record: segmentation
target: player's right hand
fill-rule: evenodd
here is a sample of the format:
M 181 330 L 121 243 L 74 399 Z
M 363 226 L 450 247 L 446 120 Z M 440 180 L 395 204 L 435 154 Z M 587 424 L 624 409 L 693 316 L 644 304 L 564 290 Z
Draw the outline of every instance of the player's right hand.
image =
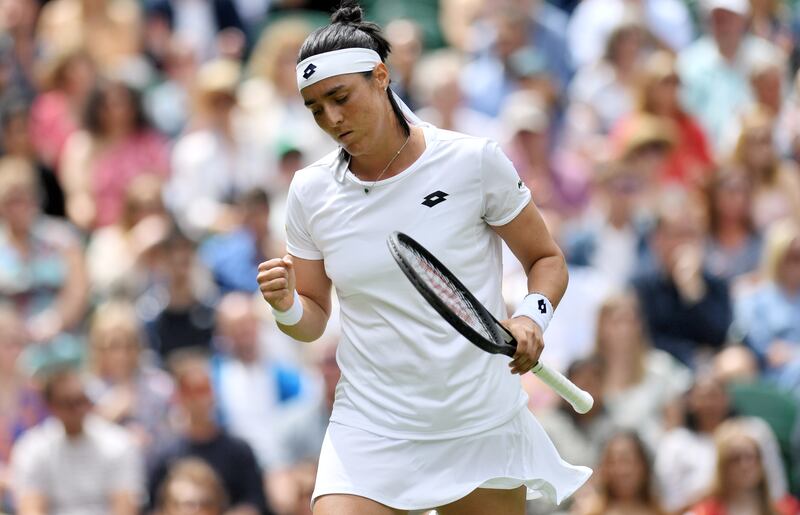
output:
M 271 259 L 259 264 L 258 269 L 257 281 L 263 297 L 273 308 L 279 311 L 286 311 L 290 309 L 294 300 L 295 282 L 295 272 L 291 256 L 287 255 L 282 258 Z

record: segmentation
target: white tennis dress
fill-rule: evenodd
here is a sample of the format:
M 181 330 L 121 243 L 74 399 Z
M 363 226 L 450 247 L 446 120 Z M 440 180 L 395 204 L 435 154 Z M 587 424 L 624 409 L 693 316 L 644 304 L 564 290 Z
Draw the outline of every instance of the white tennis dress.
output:
M 518 376 L 510 374 L 507 357 L 487 354 L 462 337 L 430 307 L 408 281 L 390 255 L 385 239 L 393 231 L 403 231 L 419 241 L 443 262 L 498 319 L 508 318 L 501 293 L 501 240 L 490 228 L 511 222 L 530 201 L 530 193 L 496 143 L 424 125 L 426 149 L 416 162 L 398 175 L 372 185 L 355 177 L 335 152 L 295 174 L 287 199 L 287 247 L 291 255 L 310 260 L 321 259 L 339 297 L 342 336 L 336 355 L 342 374 L 337 386 L 334 407 L 321 455 L 313 499 L 332 492 L 360 495 L 398 509 L 428 509 L 460 499 L 481 485 L 507 489 L 527 485 L 529 499 L 545 496 L 558 503 L 574 492 L 591 475 L 591 470 L 565 463 L 527 407 L 527 399 Z

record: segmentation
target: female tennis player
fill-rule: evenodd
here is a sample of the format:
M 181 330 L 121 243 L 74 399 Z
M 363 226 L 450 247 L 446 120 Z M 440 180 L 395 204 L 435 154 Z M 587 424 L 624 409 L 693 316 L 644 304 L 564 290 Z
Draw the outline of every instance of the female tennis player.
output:
M 299 90 L 317 123 L 341 148 L 295 174 L 287 199 L 287 256 L 260 264 L 258 278 L 260 288 L 282 331 L 300 341 L 313 341 L 323 334 L 331 309 L 331 289 L 334 285 L 340 302 L 341 340 L 336 357 L 342 373 L 321 454 L 312 504 L 315 515 L 349 514 L 384 515 L 434 508 L 442 515 L 524 514 L 525 500 L 545 495 L 558 503 L 575 491 L 592 471 L 565 463 L 529 410 L 519 376 L 533 368 L 543 348 L 542 333 L 567 285 L 567 274 L 563 256 L 546 229 L 529 192 L 495 142 L 438 129 L 419 120 L 391 91 L 386 61 L 390 48 L 377 25 L 362 21 L 362 10 L 350 3 L 333 14 L 331 24 L 314 31 L 303 44 L 296 69 Z M 457 333 L 415 290 L 394 262 L 385 242 L 392 230 L 406 232 L 441 259 L 498 319 L 508 319 L 501 293 L 501 240 L 505 241 L 528 272 L 530 293 L 504 325 L 518 341 L 518 352 L 512 360 L 483 352 Z

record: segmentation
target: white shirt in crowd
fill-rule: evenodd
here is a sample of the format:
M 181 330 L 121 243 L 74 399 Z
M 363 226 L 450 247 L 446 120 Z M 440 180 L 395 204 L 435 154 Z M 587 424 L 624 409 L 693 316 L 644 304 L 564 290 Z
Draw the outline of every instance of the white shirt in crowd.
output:
M 137 446 L 125 430 L 94 415 L 90 415 L 85 419 L 83 435 L 73 438 L 68 438 L 61 423 L 53 417 L 25 433 L 12 449 L 11 468 L 13 485 L 17 494 L 35 493 L 45 497 L 49 515 L 107 515 L 110 511 L 110 500 L 113 493 L 129 493 L 142 499 L 144 493 L 144 466 Z
M 291 255 L 310 260 L 322 259 L 339 297 L 342 335 L 336 357 L 342 372 L 331 420 L 388 437 L 410 439 L 451 438 L 475 433 L 505 424 L 527 403 L 518 377 L 509 373 L 507 357 L 487 354 L 456 333 L 421 297 L 394 262 L 386 244 L 387 235 L 396 230 L 407 233 L 432 252 L 500 319 L 507 317 L 501 293 L 502 262 L 501 239 L 490 227 L 508 224 L 531 200 L 530 192 L 520 180 L 511 163 L 495 142 L 425 126 L 426 149 L 418 160 L 400 174 L 375 184 L 357 179 L 334 152 L 294 175 L 287 203 L 287 246 Z

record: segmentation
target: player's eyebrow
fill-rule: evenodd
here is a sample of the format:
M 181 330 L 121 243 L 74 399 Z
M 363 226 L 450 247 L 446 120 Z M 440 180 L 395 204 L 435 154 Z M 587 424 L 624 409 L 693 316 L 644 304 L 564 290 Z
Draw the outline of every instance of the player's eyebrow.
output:
M 342 85 L 338 85 L 328 90 L 322 94 L 322 97 L 329 97 L 334 95 L 346 86 Z M 304 105 L 308 107 L 313 104 L 316 103 L 316 99 L 309 99 L 304 102 Z

